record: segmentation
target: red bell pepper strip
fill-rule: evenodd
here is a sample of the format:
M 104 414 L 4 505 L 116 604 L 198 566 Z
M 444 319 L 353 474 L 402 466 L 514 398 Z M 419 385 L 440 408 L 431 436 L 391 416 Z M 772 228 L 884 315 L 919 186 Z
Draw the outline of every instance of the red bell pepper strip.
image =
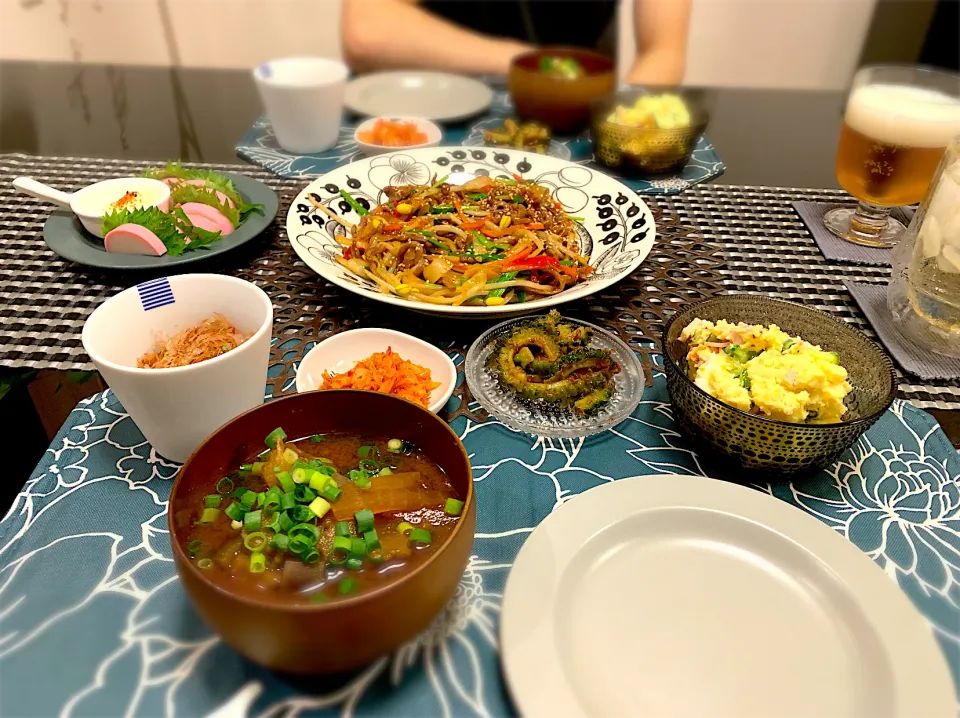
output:
M 459 225 L 461 229 L 466 230 L 471 230 L 478 229 L 482 228 L 485 224 L 485 220 L 478 221 L 466 222 Z
M 504 269 L 511 271 L 523 271 L 528 270 L 543 269 L 548 267 L 560 270 L 569 269 L 562 266 L 558 260 L 550 256 L 542 255 L 537 257 L 515 258 L 508 260 L 504 263 Z

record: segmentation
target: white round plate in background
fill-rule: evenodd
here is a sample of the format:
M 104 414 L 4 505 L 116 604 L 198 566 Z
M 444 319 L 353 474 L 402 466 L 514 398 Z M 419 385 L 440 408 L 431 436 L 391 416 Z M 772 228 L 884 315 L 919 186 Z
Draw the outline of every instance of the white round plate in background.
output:
M 287 234 L 296 253 L 314 271 L 337 286 L 373 300 L 430 314 L 480 317 L 507 316 L 535 312 L 594 294 L 630 275 L 646 258 L 655 242 L 656 224 L 650 209 L 636 193 L 617 180 L 585 166 L 540 154 L 495 148 L 437 147 L 417 150 L 404 150 L 363 159 L 332 171 L 310 183 L 291 203 L 286 224 Z M 346 229 L 315 207 L 316 202 L 353 224 L 360 218 L 339 193 L 344 189 L 368 210 L 387 200 L 383 188 L 393 185 L 426 184 L 448 175 L 460 182 L 478 174 L 511 179 L 514 174 L 550 188 L 567 213 L 583 218 L 575 222 L 581 251 L 594 269 L 592 276 L 557 294 L 528 301 L 497 306 L 456 306 L 424 303 L 381 292 L 371 280 L 352 273 L 336 262 L 344 248 L 336 239 L 345 235 Z
M 462 120 L 480 113 L 490 106 L 493 96 L 492 90 L 485 84 L 469 77 L 440 72 L 420 71 L 387 71 L 360 76 L 347 84 L 344 99 L 346 107 L 356 113 L 367 116 L 392 116 L 401 115 L 414 116 L 436 121 Z
M 781 500 L 751 488 L 708 478 L 664 475 L 618 480 L 588 491 L 562 504 L 535 529 L 519 552 L 506 583 L 501 616 L 501 648 L 505 676 L 519 713 L 525 717 L 669 716 L 751 718 L 887 716 L 955 717 L 956 703 L 950 672 L 930 627 L 901 590 L 866 554 L 822 522 Z

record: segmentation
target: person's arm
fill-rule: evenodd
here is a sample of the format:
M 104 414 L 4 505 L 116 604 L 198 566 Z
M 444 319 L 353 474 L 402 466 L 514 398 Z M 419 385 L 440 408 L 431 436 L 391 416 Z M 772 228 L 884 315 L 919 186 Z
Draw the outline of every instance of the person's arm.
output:
M 353 71 L 363 71 L 387 68 L 423 68 L 475 74 L 507 74 L 512 58 L 531 48 L 515 40 L 491 37 L 462 28 L 417 6 L 416 0 L 343 0 L 341 35 L 345 59 Z
M 646 85 L 676 85 L 681 82 L 685 73 L 688 30 L 691 6 L 691 0 L 635 0 L 635 16 L 637 57 L 626 77 L 628 83 Z

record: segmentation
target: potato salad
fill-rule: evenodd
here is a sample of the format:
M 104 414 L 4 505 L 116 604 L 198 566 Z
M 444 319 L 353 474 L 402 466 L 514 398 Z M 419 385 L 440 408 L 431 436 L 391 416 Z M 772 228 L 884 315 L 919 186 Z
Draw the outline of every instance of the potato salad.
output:
M 687 373 L 697 386 L 715 398 L 740 410 L 787 422 L 824 424 L 840 422 L 846 410 L 844 399 L 851 390 L 846 371 L 840 364 L 838 353 L 825 351 L 797 336 L 792 337 L 775 325 L 732 324 L 724 320 L 714 322 L 697 318 L 682 330 L 680 339 L 688 344 Z

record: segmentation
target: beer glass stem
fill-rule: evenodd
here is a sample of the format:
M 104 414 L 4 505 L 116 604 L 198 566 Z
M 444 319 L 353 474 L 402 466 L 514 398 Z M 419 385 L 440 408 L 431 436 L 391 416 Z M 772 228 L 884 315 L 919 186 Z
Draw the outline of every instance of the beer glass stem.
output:
M 858 204 L 857 209 L 850 219 L 850 233 L 858 237 L 869 240 L 879 238 L 887 227 L 888 217 L 892 208 L 870 204 L 861 200 Z

